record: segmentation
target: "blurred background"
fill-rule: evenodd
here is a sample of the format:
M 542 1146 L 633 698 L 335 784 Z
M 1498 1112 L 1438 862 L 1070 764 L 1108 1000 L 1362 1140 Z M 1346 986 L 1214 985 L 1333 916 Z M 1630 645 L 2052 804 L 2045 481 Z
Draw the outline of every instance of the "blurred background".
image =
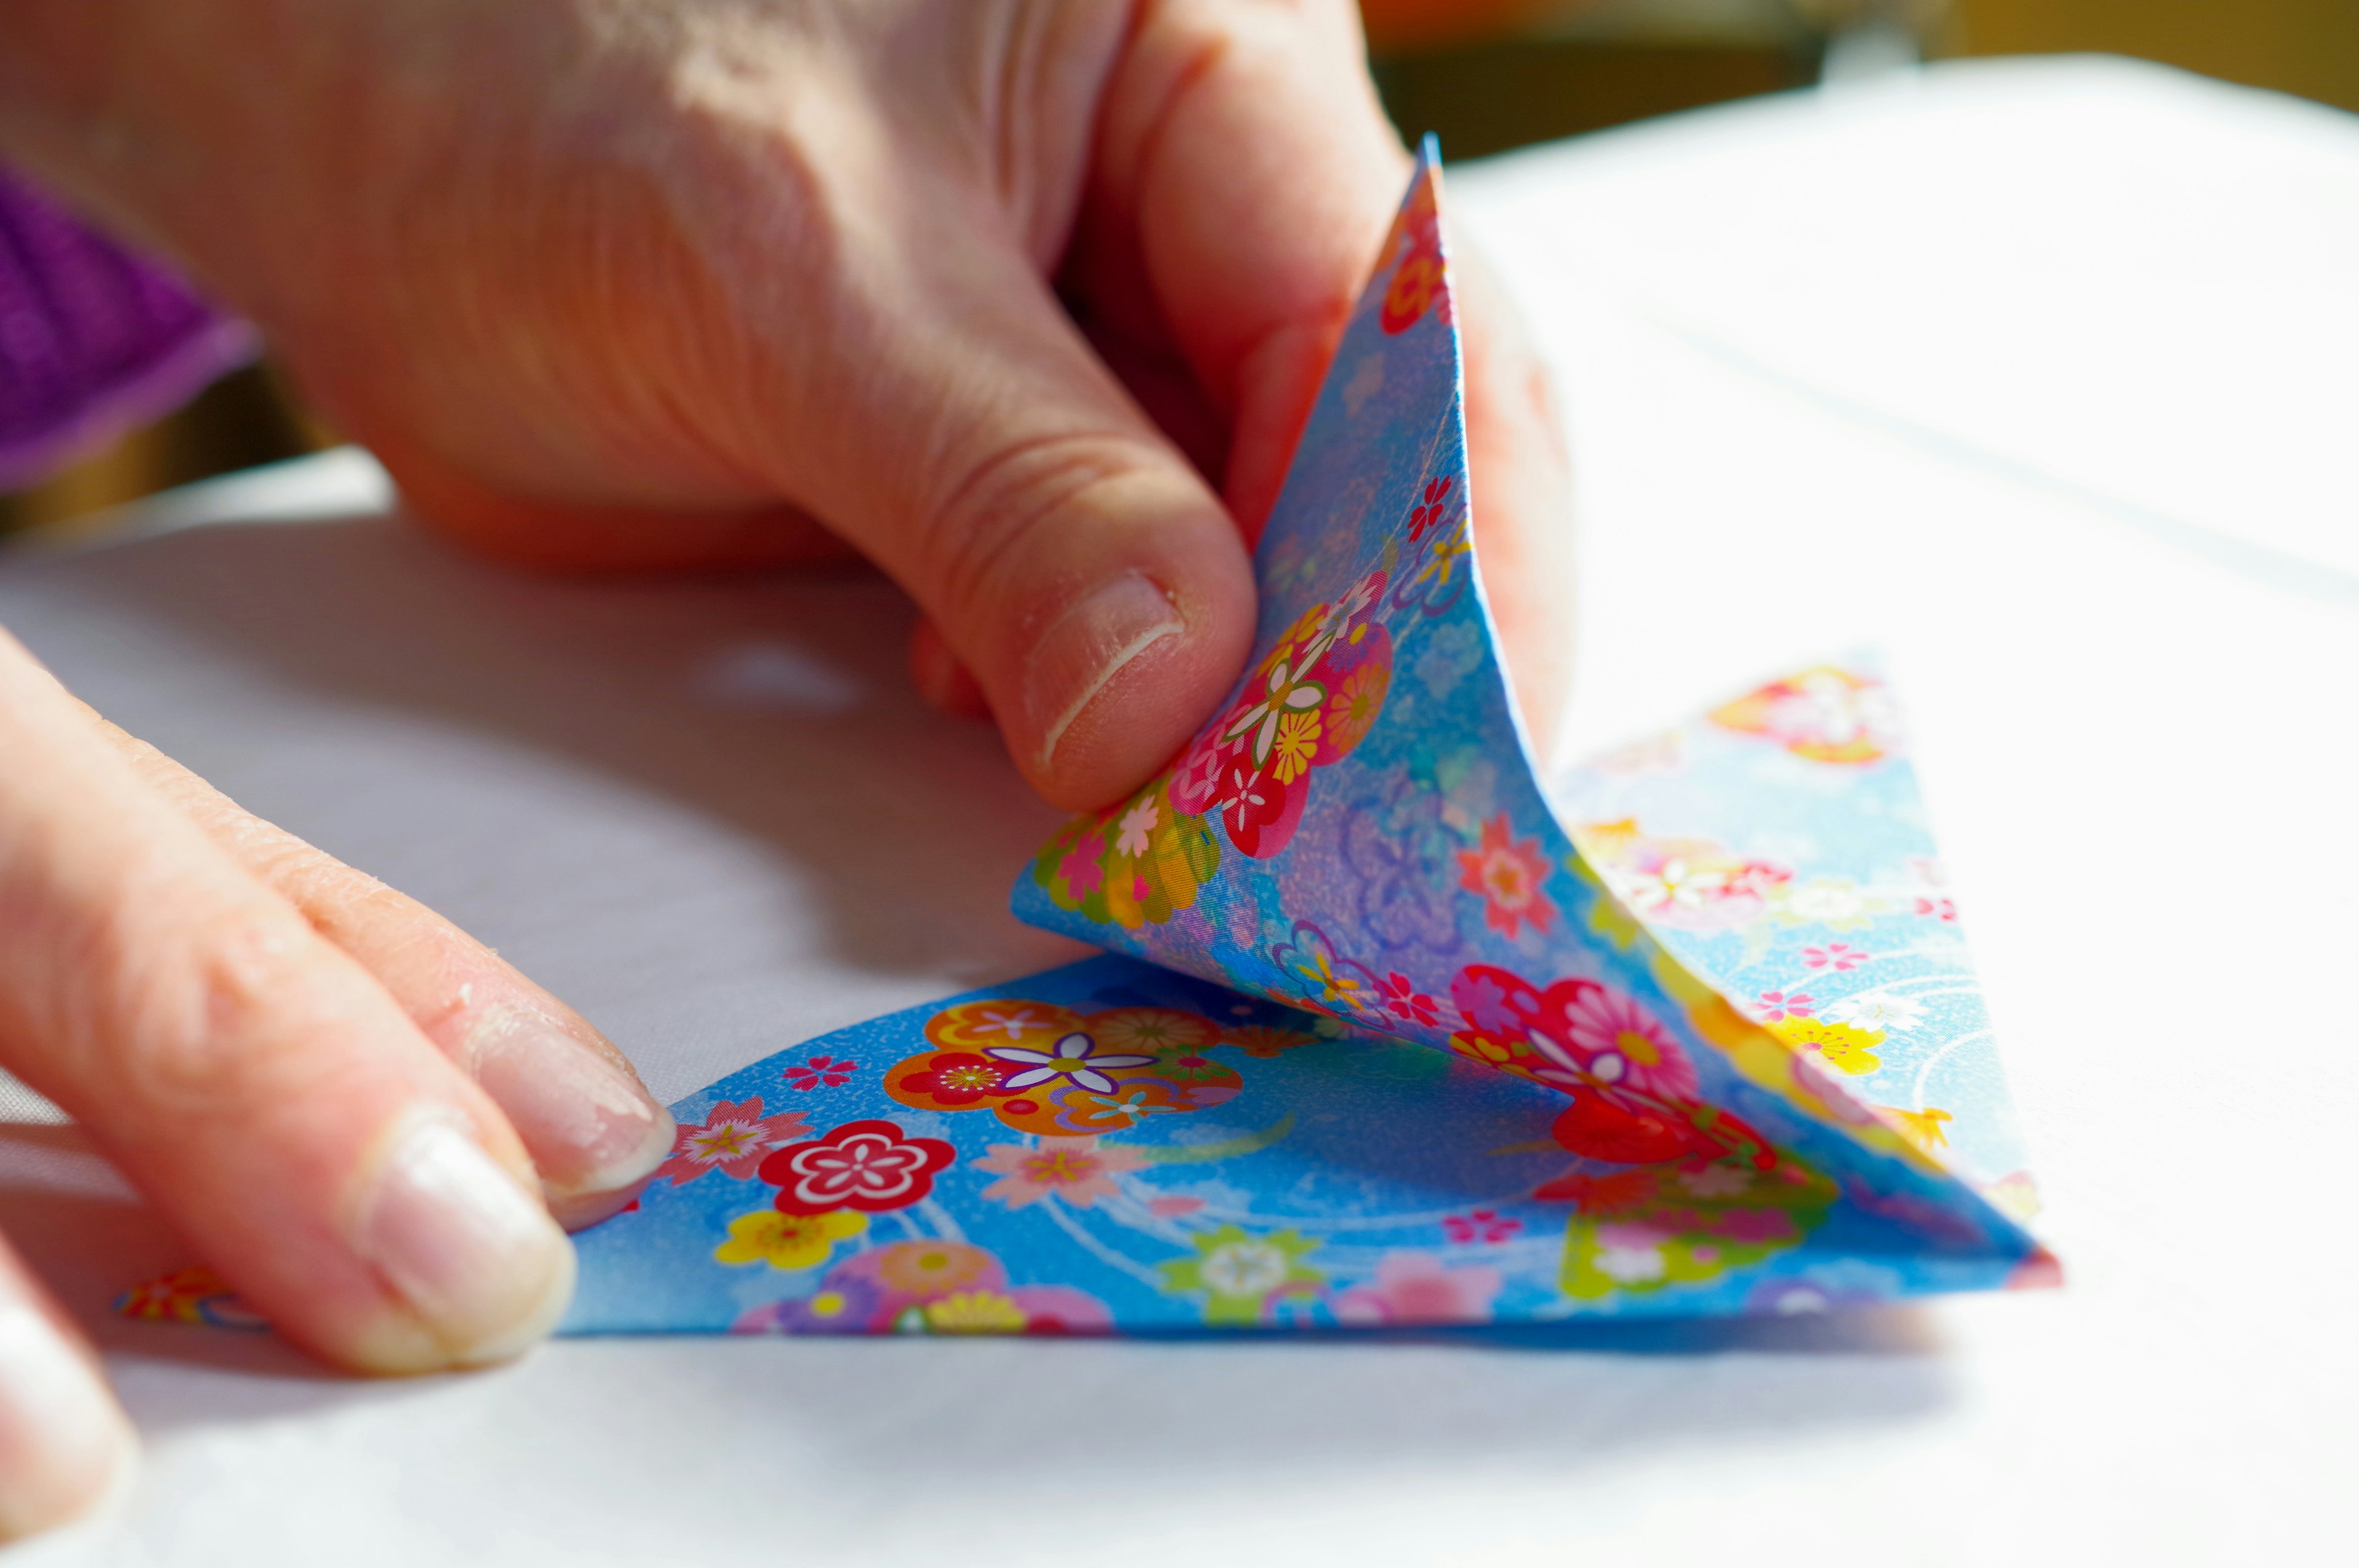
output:
M 1362 0 L 1375 78 L 1395 122 L 1408 135 L 1436 131 L 1451 158 L 1464 159 L 1724 101 L 1909 68 L 1922 60 L 1953 57 L 2097 51 L 2137 57 L 2359 111 L 2359 0 Z M 72 526 L 76 520 L 160 489 L 330 446 L 336 438 L 266 362 L 228 374 L 177 413 L 83 456 L 30 487 L 0 495 L 0 534 Z

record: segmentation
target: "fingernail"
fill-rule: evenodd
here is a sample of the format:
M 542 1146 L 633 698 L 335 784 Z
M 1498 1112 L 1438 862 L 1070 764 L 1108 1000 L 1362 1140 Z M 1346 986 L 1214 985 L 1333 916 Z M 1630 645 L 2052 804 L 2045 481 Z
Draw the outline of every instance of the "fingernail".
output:
M 480 1084 L 508 1117 L 553 1199 L 626 1191 L 642 1181 L 669 1156 L 674 1139 L 674 1120 L 627 1069 L 592 1045 L 535 1012 L 510 1011 L 487 1018 L 470 1042 L 469 1065 Z
M 1184 633 L 1187 625 L 1165 593 L 1144 575 L 1131 571 L 1104 583 L 1067 609 L 1049 628 L 1036 646 L 1025 675 L 1024 694 L 1027 716 L 1040 727 L 1039 768 L 1048 770 L 1067 730 L 1100 691 L 1150 646 Z
M 11 1540 L 60 1525 L 86 1512 L 104 1499 L 132 1458 L 136 1444 L 130 1428 L 93 1366 L 47 1315 L 30 1303 L 20 1301 L 0 1305 L 0 1540 Z
M 360 1208 L 353 1244 L 456 1365 L 510 1358 L 546 1335 L 561 1314 L 571 1292 L 575 1264 L 571 1247 L 536 1195 L 529 1193 L 451 1119 L 429 1110 L 408 1115 L 394 1131 L 371 1192 Z

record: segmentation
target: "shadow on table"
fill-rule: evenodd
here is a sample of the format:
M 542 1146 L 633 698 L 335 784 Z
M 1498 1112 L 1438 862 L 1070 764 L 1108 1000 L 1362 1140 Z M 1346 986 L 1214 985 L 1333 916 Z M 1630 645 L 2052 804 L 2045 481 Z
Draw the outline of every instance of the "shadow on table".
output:
M 903 673 L 912 608 L 886 579 L 864 570 L 624 583 L 539 579 L 483 566 L 386 517 L 207 526 L 20 568 L 9 620 L 81 695 L 260 813 L 334 847 L 337 823 L 305 821 L 310 800 L 278 802 L 269 758 L 223 738 L 216 702 L 179 700 L 168 673 L 75 652 L 87 634 L 59 599 L 113 603 L 227 656 L 224 664 L 345 708 L 390 710 L 538 751 L 659 794 L 768 846 L 825 902 L 824 938 L 842 959 L 876 972 L 929 972 L 948 964 L 994 979 L 1040 967 L 1079 948 L 1016 925 L 1006 907 L 1011 877 L 1061 819 L 1022 784 L 988 726 L 938 716 L 917 698 Z M 368 867 L 398 881 L 398 866 Z M 244 689 L 213 696 L 251 703 Z

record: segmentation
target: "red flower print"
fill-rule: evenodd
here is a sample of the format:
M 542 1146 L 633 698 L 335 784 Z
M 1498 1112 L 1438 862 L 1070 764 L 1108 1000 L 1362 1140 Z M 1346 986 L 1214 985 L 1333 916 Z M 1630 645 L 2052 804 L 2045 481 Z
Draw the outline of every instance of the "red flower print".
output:
M 1920 897 L 1914 900 L 1914 911 L 1919 915 L 1937 918 L 1948 922 L 1956 922 L 1957 914 L 1953 901 L 1946 897 L 1931 898 Z
M 1436 1026 L 1440 1019 L 1440 1002 L 1431 996 L 1419 992 L 1409 978 L 1397 971 L 1388 973 L 1381 984 L 1386 1008 L 1396 1016 L 1429 1026 Z
M 1813 946 L 1803 948 L 1801 956 L 1805 966 L 1812 970 L 1832 969 L 1840 972 L 1847 972 L 1871 961 L 1874 956 L 1840 942 L 1830 942 L 1821 946 Z
M 1528 1022 L 1539 1049 L 1582 1081 L 1622 1087 L 1654 1095 L 1681 1098 L 1694 1094 L 1699 1082 L 1686 1054 L 1660 1021 L 1634 999 L 1592 980 L 1561 980 L 1540 996 L 1537 1013 Z
M 1570 1152 L 1588 1158 L 1625 1164 L 1652 1164 L 1698 1155 L 1708 1157 L 1718 1152 L 1671 1115 L 1609 1098 L 1592 1088 L 1573 1089 L 1571 1105 L 1551 1124 L 1551 1137 Z
M 1500 1216 L 1491 1208 L 1478 1208 L 1467 1214 L 1446 1216 L 1442 1223 L 1449 1240 L 1453 1243 L 1465 1244 L 1477 1242 L 1495 1243 L 1506 1240 L 1521 1231 L 1523 1223 L 1517 1218 Z
M 845 1083 L 859 1065 L 856 1061 L 818 1054 L 800 1065 L 791 1065 L 784 1069 L 784 1075 L 790 1086 L 799 1091 L 809 1092 L 822 1087 L 836 1087 Z
M 953 1146 L 939 1139 L 906 1137 L 897 1124 L 878 1119 L 844 1123 L 820 1139 L 775 1151 L 760 1163 L 759 1179 L 781 1188 L 773 1205 L 782 1213 L 815 1215 L 845 1208 L 877 1214 L 910 1206 L 929 1195 L 933 1176 L 955 1160 Z
M 976 1104 L 985 1097 L 1006 1092 L 1006 1082 L 1014 1068 L 972 1053 L 944 1052 L 933 1054 L 924 1070 L 901 1077 L 893 1087 L 929 1098 L 934 1104 L 945 1108 L 963 1108 Z
M 1633 1213 L 1654 1201 L 1658 1184 L 1655 1173 L 1643 1168 L 1600 1175 L 1575 1173 L 1556 1179 L 1536 1189 L 1532 1196 L 1541 1201 L 1571 1202 L 1582 1214 L 1596 1217 Z
M 1462 889 L 1484 898 L 1486 925 L 1512 939 L 1527 924 L 1538 933 L 1549 930 L 1557 909 L 1542 889 L 1549 869 L 1538 838 L 1516 838 L 1508 816 L 1503 812 L 1483 826 L 1477 849 L 1458 852 Z
M 1340 760 L 1360 742 L 1382 708 L 1391 667 L 1391 643 L 1384 629 L 1363 619 L 1380 600 L 1388 577 L 1380 569 L 1368 573 L 1334 602 L 1315 605 L 1302 614 L 1248 677 L 1232 706 L 1201 732 L 1170 777 L 1170 801 L 1183 814 L 1218 813 L 1233 845 L 1250 858 L 1274 857 L 1289 842 L 1307 804 L 1311 771 Z
M 1789 1017 L 1805 1018 L 1811 1016 L 1817 1004 L 1811 996 L 1804 992 L 1788 993 L 1777 990 L 1767 990 L 1759 993 L 1758 1003 L 1759 1015 L 1764 1022 L 1774 1022 Z
M 765 1116 L 763 1100 L 757 1095 L 742 1103 L 717 1102 L 700 1123 L 679 1127 L 671 1154 L 654 1174 L 678 1186 L 717 1168 L 735 1180 L 750 1179 L 767 1152 L 804 1136 L 810 1130 L 808 1120 L 800 1112 Z
M 1412 506 L 1409 522 L 1409 536 L 1412 541 L 1420 540 L 1428 528 L 1440 523 L 1443 517 L 1454 485 L 1454 476 L 1444 476 L 1429 481 L 1424 488 L 1422 503 Z

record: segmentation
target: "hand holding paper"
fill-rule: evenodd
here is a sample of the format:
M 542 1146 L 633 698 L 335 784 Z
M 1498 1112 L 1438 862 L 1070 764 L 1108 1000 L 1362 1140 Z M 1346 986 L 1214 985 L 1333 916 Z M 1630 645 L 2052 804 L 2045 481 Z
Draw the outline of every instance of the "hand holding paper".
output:
M 1542 789 L 1518 733 L 1471 545 L 1457 344 L 1430 149 L 1332 370 L 1256 556 L 1263 610 L 1256 659 L 1234 697 L 1155 781 L 1059 833 L 1016 882 L 1020 914 L 1122 953 L 853 1028 L 744 1070 L 678 1107 L 682 1142 L 639 1210 L 582 1238 L 584 1271 L 571 1330 L 993 1331 L 1545 1321 L 1573 1315 L 1764 1311 L 2049 1280 L 2054 1267 L 2019 1224 L 2032 1207 L 1980 1002 L 1931 851 L 1887 688 L 1864 664 L 1807 670 Z

